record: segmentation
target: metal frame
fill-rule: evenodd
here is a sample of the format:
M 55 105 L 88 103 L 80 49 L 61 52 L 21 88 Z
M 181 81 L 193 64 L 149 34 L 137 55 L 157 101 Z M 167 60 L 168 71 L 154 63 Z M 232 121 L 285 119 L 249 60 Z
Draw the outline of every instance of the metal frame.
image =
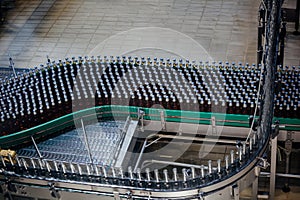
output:
M 270 177 L 270 189 L 269 187 L 270 193 L 270 199 L 274 199 L 275 195 L 275 189 L 276 181 L 275 177 L 276 173 L 277 155 L 277 135 L 275 138 L 271 139 L 271 160 Z
M 65 194 L 66 191 L 74 193 L 78 193 L 91 195 L 100 198 L 96 195 L 113 196 L 117 193 L 120 197 L 127 198 L 129 193 L 133 194 L 131 198 L 146 199 L 180 199 L 184 198 L 193 199 L 197 199 L 201 193 L 203 198 L 206 200 L 213 200 L 220 196 L 220 192 L 223 199 L 228 199 L 232 198 L 231 188 L 227 186 L 236 185 L 240 186 L 234 192 L 238 192 L 250 186 L 255 177 L 255 167 L 256 162 L 254 162 L 238 173 L 222 182 L 218 183 L 199 189 L 189 189 L 178 191 L 153 191 L 148 189 L 129 187 L 119 187 L 115 185 L 105 185 L 92 183 L 82 182 L 75 182 L 75 181 L 44 179 L 46 180 L 33 179 L 29 177 L 27 178 L 10 177 L 1 175 L 0 178 L 0 183 L 4 191 L 13 194 L 17 193 L 8 190 L 6 186 L 7 178 L 9 178 L 11 184 L 22 187 L 25 192 L 30 188 L 40 192 L 35 193 L 37 197 L 39 193 L 40 194 L 47 194 L 41 191 L 48 191 L 49 196 L 49 183 L 54 183 L 55 188 L 63 199 L 68 196 L 73 194 Z M 38 198 L 45 198 L 45 196 L 42 196 Z

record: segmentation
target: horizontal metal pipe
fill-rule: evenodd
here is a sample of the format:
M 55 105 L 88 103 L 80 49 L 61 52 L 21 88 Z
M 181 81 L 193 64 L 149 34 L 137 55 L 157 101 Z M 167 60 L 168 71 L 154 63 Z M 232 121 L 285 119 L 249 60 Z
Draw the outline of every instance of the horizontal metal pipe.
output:
M 279 173 L 274 174 L 279 177 L 294 178 L 300 179 L 300 175 L 296 174 L 291 174 Z M 270 172 L 261 172 L 260 174 L 264 177 L 269 177 L 270 176 Z
M 216 142 L 230 144 L 236 145 L 236 140 L 228 140 L 222 139 L 206 138 L 200 138 L 194 137 L 182 136 L 166 135 L 158 134 L 157 136 L 161 138 L 169 138 L 178 139 L 187 140 L 200 141 L 211 142 L 215 143 Z
M 201 169 L 201 166 L 197 165 L 182 163 L 169 161 L 153 160 L 146 160 L 142 163 L 142 167 L 143 167 L 145 163 L 150 163 L 165 164 L 177 166 L 189 168 L 194 168 Z M 204 169 L 208 169 L 208 167 L 206 166 L 204 166 Z M 211 168 L 214 170 L 218 169 L 214 167 L 215 168 Z

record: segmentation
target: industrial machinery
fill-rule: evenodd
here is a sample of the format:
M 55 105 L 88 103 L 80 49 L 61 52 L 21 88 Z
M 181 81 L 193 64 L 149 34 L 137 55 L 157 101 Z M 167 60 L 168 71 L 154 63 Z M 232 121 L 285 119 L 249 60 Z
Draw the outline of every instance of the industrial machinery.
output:
M 261 64 L 253 65 L 239 63 L 217 62 L 212 63 L 183 60 L 157 59 L 130 57 L 82 57 L 49 62 L 45 66 L 2 80 L 0 87 L 0 134 L 0 196 L 7 199 L 205 199 L 240 199 L 240 192 L 251 186 L 253 199 L 257 199 L 258 177 L 261 169 L 270 166 L 264 154 L 271 140 L 273 153 L 278 135 L 283 132 L 300 130 L 299 68 L 286 68 L 276 65 L 279 29 L 278 24 L 281 2 L 274 0 L 272 4 L 264 4 L 266 11 L 262 18 L 267 22 Z M 270 199 L 274 194 L 274 152 L 271 167 L 271 182 Z
M 202 198 L 238 198 L 239 192 L 257 181 L 259 170 L 257 166 L 267 167 L 267 162 L 263 155 L 272 134 L 261 134 L 257 125 L 261 119 L 250 116 L 262 110 L 250 105 L 260 105 L 255 101 L 262 102 L 258 97 L 262 70 L 261 66 L 221 63 L 208 64 L 170 61 L 142 60 L 127 58 L 105 58 L 97 57 L 54 63 L 49 63 L 43 68 L 23 74 L 19 77 L 7 80 L 2 85 L 2 94 L 7 96 L 1 99 L 1 109 L 11 111 L 2 116 L 2 132 L 24 127 L 24 130 L 18 130 L 14 133 L 7 133 L 0 138 L 1 148 L 16 150 L 16 154 L 1 154 L 2 191 L 4 196 L 9 198 L 22 197 L 54 199 L 60 196 L 63 199 L 73 198 L 78 193 L 87 195 L 91 199 L 96 198 L 100 195 L 115 198 L 153 199 L 160 198 L 174 199 L 183 198 L 193 199 Z M 279 128 L 284 131 L 299 131 L 297 89 L 286 91 L 285 88 L 292 88 L 291 84 L 299 84 L 297 70 L 278 68 L 277 74 L 285 85 L 276 94 L 275 114 L 273 131 Z M 209 86 L 215 84 L 207 75 L 214 76 L 216 81 L 224 80 L 225 89 L 222 95 L 214 91 L 215 87 Z M 179 72 L 188 83 L 183 87 L 173 84 L 171 74 Z M 288 103 L 281 97 L 290 91 L 292 97 Z M 24 109 L 16 98 L 28 103 Z M 128 76 L 115 74 L 122 70 L 127 72 Z M 158 157 L 148 152 L 160 150 Z M 98 83 L 94 92 L 90 83 Z M 196 95 L 187 92 L 191 87 Z M 284 112 L 289 106 L 293 108 L 288 112 Z M 280 121 L 280 126 L 276 125 L 275 121 Z M 185 160 L 189 155 L 192 160 Z M 138 76 L 132 72 L 139 71 Z M 156 84 L 146 85 L 142 82 Z M 138 81 L 139 76 L 145 79 Z M 206 79 L 212 81 L 208 85 Z M 114 77 L 120 79 L 115 82 Z

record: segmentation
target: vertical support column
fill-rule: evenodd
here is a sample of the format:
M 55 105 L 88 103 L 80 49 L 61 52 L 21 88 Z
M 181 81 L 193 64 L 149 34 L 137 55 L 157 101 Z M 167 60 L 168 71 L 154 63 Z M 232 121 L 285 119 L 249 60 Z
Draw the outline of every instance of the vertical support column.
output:
M 276 171 L 276 166 L 277 150 L 277 136 L 273 138 L 275 139 L 271 139 L 271 158 L 270 175 L 270 186 L 269 195 L 269 199 L 274 199 L 275 195 L 275 187 L 276 179 L 275 181 Z
M 253 182 L 252 183 L 252 198 L 250 199 L 254 200 L 257 200 L 258 194 L 258 178 L 260 173 L 260 169 L 257 165 L 254 170 L 255 176 L 255 178 Z
M 239 200 L 239 187 L 237 183 L 235 183 L 235 184 L 231 186 L 231 194 L 233 198 L 231 199 L 238 200 Z
M 290 155 L 292 151 L 292 132 L 290 131 L 288 131 L 286 135 L 287 137 L 286 136 L 285 146 L 286 162 L 285 173 L 287 174 L 289 173 L 290 163 Z M 286 177 L 284 186 L 282 190 L 285 192 L 289 192 L 290 191 L 289 182 L 289 178 L 287 178 Z
M 161 123 L 162 130 L 166 130 L 166 126 L 165 115 L 164 111 L 160 111 Z
M 253 182 L 252 185 L 252 200 L 257 200 L 258 192 L 258 177 L 256 177 Z
M 234 190 L 234 200 L 239 200 L 239 187 L 235 187 Z

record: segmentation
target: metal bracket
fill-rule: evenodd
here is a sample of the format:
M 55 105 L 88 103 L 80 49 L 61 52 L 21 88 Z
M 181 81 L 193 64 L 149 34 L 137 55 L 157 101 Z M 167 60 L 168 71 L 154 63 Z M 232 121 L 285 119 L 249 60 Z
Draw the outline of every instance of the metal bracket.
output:
M 16 71 L 15 70 L 15 66 L 12 58 L 9 54 L 9 61 L 10 65 L 9 66 L 13 71 L 15 77 L 17 77 Z
M 286 155 L 286 160 L 285 173 L 288 174 L 290 170 L 289 171 L 290 167 L 290 155 L 292 151 L 292 142 L 293 144 L 292 133 L 294 132 L 289 131 L 288 130 L 286 139 L 285 144 L 285 149 L 284 151 Z M 287 178 L 285 183 L 283 191 L 290 191 L 288 178 Z
M 290 131 L 287 132 L 287 137 L 285 143 L 285 153 L 288 157 L 289 156 L 292 150 L 292 143 L 293 141 L 292 136 L 292 132 Z
M 274 139 L 277 135 L 278 137 L 279 131 L 279 121 L 276 121 L 272 126 L 272 139 Z
M 265 169 L 270 166 L 270 163 L 266 161 L 268 160 L 266 159 L 261 157 L 258 157 L 256 158 L 261 161 L 258 163 L 258 167 Z
M 144 110 L 143 110 L 139 108 L 138 111 L 138 118 L 140 126 L 140 129 L 143 133 L 144 131 L 144 117 L 145 113 Z
M 121 200 L 119 193 L 120 192 L 115 191 L 113 192 L 114 196 L 114 200 Z
M 165 115 L 164 111 L 160 111 L 161 124 L 162 130 L 166 130 L 166 126 Z
M 133 192 L 129 191 L 127 192 L 126 193 L 127 198 L 126 196 L 127 199 L 132 199 L 132 193 Z
M 235 200 L 239 200 L 239 187 L 237 183 L 235 183 L 235 184 L 231 186 L 231 194 L 234 199 Z
M 49 188 L 51 196 L 55 198 L 60 199 L 60 195 L 58 191 L 55 187 L 55 183 L 51 182 L 53 183 L 48 183 L 48 184 L 50 188 Z
M 204 194 L 200 189 L 198 193 L 199 197 L 199 200 L 204 200 Z
M 216 119 L 215 116 L 212 116 L 211 119 L 212 131 L 212 135 L 217 135 L 216 123 Z
M 261 172 L 260 168 L 261 169 L 259 166 L 255 166 L 254 172 L 256 177 L 259 177 L 260 175 L 260 170 Z

